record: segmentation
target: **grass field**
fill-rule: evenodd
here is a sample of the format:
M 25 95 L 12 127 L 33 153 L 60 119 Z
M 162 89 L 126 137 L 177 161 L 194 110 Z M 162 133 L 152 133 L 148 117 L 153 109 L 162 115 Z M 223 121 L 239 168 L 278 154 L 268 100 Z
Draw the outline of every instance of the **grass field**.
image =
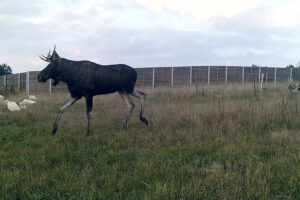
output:
M 147 127 L 138 120 L 139 108 L 139 101 L 134 99 L 136 106 L 128 131 L 123 131 L 125 105 L 117 94 L 95 97 L 92 118 L 93 136 L 85 138 L 87 123 L 85 111 L 85 102 L 81 100 L 64 112 L 56 135 L 51 137 L 51 129 L 59 108 L 68 98 L 68 94 L 37 95 L 39 101 L 37 105 L 21 112 L 14 113 L 7 111 L 4 106 L 0 107 L 0 199 L 175 199 L 179 200 L 200 199 L 300 199 L 300 94 L 292 96 L 287 89 L 287 84 L 269 85 L 263 93 L 254 94 L 252 85 L 239 85 L 200 87 L 197 93 L 194 87 L 144 89 L 147 95 L 145 114 L 151 124 Z M 11 97 L 17 101 L 20 96 Z

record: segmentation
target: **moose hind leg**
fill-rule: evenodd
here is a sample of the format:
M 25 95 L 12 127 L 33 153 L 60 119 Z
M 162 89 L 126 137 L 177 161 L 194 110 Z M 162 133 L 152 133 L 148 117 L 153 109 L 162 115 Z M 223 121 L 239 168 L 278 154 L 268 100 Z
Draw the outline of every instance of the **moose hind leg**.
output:
M 57 117 L 54 123 L 52 131 L 52 135 L 54 135 L 56 133 L 59 121 L 64 110 L 74 104 L 76 101 L 80 99 L 81 98 L 75 98 L 73 97 L 65 103 L 60 109 Z
M 88 128 L 87 132 L 86 137 L 92 134 L 92 132 L 90 128 L 91 113 L 93 104 L 93 97 L 86 97 L 86 102 L 87 114 L 88 124 Z
M 137 89 L 134 89 L 134 90 L 131 95 L 137 98 L 140 98 L 141 102 L 140 118 L 140 119 L 144 124 L 148 125 L 148 121 L 147 120 L 144 116 L 144 105 L 146 97 L 146 94 L 143 92 Z
M 120 95 L 122 99 L 126 105 L 128 109 L 126 113 L 126 118 L 124 126 L 125 131 L 128 127 L 129 121 L 130 121 L 131 115 L 135 106 L 132 101 L 129 95 L 127 94 L 129 93 L 123 93 L 119 92 Z

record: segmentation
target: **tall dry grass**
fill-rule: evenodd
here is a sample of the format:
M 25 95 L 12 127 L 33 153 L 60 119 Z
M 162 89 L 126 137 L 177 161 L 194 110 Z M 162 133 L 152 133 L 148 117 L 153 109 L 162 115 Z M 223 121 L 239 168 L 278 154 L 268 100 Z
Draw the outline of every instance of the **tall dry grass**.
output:
M 126 107 L 117 94 L 95 97 L 92 118 L 93 136 L 84 139 L 87 126 L 84 100 L 81 100 L 63 114 L 56 136 L 51 136 L 51 129 L 59 108 L 69 97 L 67 93 L 49 95 L 45 94 L 38 95 L 39 101 L 37 105 L 19 113 L 9 113 L 2 106 L 0 142 L 0 197 L 4 199 L 148 199 L 296 199 L 300 197 L 300 183 L 299 132 L 300 128 L 299 111 L 299 96 L 290 94 L 286 84 L 269 84 L 263 93 L 254 93 L 252 84 L 236 85 L 201 87 L 185 87 L 144 89 L 147 95 L 145 114 L 150 123 L 148 128 L 138 120 L 139 101 L 133 98 L 136 105 L 128 131 L 122 130 Z M 18 101 L 20 96 L 13 97 Z

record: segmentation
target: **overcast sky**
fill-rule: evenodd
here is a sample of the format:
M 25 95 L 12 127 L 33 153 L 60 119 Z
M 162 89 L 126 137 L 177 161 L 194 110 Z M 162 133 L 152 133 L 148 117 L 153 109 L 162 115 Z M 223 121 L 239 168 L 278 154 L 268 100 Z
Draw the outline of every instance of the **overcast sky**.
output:
M 14 73 L 44 69 L 46 63 L 39 59 L 38 55 L 45 54 L 56 45 L 56 49 L 61 57 L 74 60 L 90 60 L 102 64 L 124 63 L 136 67 L 170 66 L 211 65 L 224 65 L 249 66 L 253 64 L 264 66 L 283 67 L 300 62 L 300 0 L 294 0 L 139 0 L 92 0 L 88 1 L 74 0 L 30 0 L 26 1 L 18 0 L 0 0 L 0 63 L 6 63 L 12 67 Z

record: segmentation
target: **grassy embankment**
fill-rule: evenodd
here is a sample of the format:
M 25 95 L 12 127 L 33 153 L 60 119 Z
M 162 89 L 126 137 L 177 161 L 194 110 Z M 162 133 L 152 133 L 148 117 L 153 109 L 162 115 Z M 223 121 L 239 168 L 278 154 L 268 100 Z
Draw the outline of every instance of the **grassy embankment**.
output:
M 196 93 L 194 87 L 165 88 L 147 89 L 146 114 L 150 124 L 147 128 L 138 120 L 139 102 L 135 99 L 136 106 L 128 131 L 122 131 L 125 107 L 120 97 L 116 94 L 95 98 L 92 120 L 93 135 L 85 139 L 87 121 L 85 111 L 85 102 L 81 100 L 63 114 L 56 136 L 51 136 L 51 128 L 60 106 L 68 98 L 68 94 L 38 95 L 39 101 L 37 105 L 24 111 L 15 113 L 9 112 L 2 106 L 0 112 L 0 199 L 174 199 L 300 199 L 300 114 L 299 110 L 300 96 L 289 94 L 286 84 L 268 85 L 264 93 L 254 95 L 252 85 L 212 86 Z M 21 97 L 12 97 L 17 100 Z

